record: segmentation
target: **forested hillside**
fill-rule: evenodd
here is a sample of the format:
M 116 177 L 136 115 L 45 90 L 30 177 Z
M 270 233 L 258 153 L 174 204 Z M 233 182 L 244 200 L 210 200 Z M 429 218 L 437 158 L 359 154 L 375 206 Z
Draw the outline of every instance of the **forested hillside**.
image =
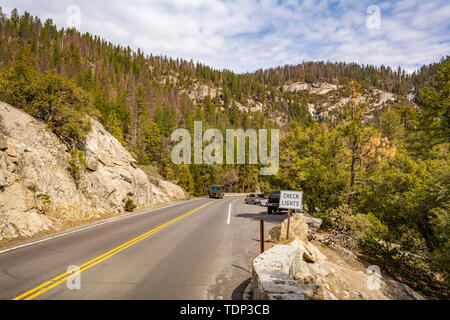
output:
M 438 296 L 447 295 L 450 250 L 449 199 L 449 83 L 450 61 L 447 57 L 410 75 L 404 70 L 344 63 L 310 62 L 241 74 L 225 70 L 220 71 L 198 63 L 168 57 L 154 56 L 110 43 L 95 35 L 81 34 L 75 30 L 58 29 L 50 20 L 43 22 L 25 12 L 21 17 L 15 9 L 8 17 L 0 11 L 0 99 L 26 111 L 41 119 L 74 150 L 80 147 L 78 143 L 90 129 L 84 118 L 86 114 L 97 117 L 106 128 L 134 154 L 143 168 L 181 185 L 192 194 L 202 195 L 211 184 L 224 184 L 229 191 L 253 192 L 257 190 L 292 189 L 304 191 L 306 213 L 323 218 L 328 226 L 339 229 L 357 242 L 359 246 L 369 257 L 418 287 L 424 286 L 430 295 Z M 175 166 L 170 159 L 170 135 L 175 128 L 192 128 L 195 120 L 203 121 L 203 129 L 217 128 L 223 131 L 228 128 L 278 128 L 282 130 L 281 166 L 278 176 L 260 177 L 258 165 L 185 165 Z

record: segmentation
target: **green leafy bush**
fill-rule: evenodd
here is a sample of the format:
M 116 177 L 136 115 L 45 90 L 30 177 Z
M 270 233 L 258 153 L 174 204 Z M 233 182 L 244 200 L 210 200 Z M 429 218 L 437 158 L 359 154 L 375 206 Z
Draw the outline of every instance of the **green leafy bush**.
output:
M 27 56 L 26 50 L 21 56 L 19 60 L 14 67 L 1 70 L 0 77 L 0 100 L 4 101 L 18 108 L 22 109 L 33 116 L 45 122 L 47 128 L 60 137 L 63 141 L 72 146 L 82 141 L 85 135 L 90 131 L 91 127 L 90 120 L 85 116 L 90 115 L 96 115 L 93 109 L 89 95 L 70 80 L 60 75 L 49 73 L 37 73 L 32 62 L 32 58 Z
M 36 198 L 43 201 L 43 203 L 47 205 L 51 203 L 51 197 L 49 195 L 43 194 L 38 194 Z
M 385 238 L 385 237 L 388 232 L 388 228 L 379 220 L 372 214 L 357 214 L 353 215 L 343 215 L 343 223 L 349 227 L 352 232 L 358 236 L 358 239 L 364 243 L 380 240 Z
M 342 224 L 342 216 L 340 210 L 341 212 L 342 207 L 335 209 L 329 209 L 325 211 L 319 211 L 315 213 L 314 212 L 314 217 L 322 219 L 322 222 L 324 226 L 331 227 L 337 227 Z
M 125 204 L 124 208 L 126 212 L 133 212 L 136 208 L 137 206 L 135 205 L 133 200 L 132 199 L 128 199 L 125 203 Z
M 448 202 L 440 208 L 435 208 L 433 211 L 433 217 L 430 223 L 436 235 L 437 240 L 439 244 L 436 249 L 432 252 L 432 256 L 433 260 L 440 268 L 444 274 L 447 287 L 450 288 L 450 222 L 450 202 Z
M 75 181 L 79 181 L 80 177 L 80 175 L 86 168 L 87 163 L 86 165 L 85 153 L 75 148 L 73 148 L 70 153 L 71 157 L 68 163 L 69 163 L 69 170 L 72 176 L 75 180 Z

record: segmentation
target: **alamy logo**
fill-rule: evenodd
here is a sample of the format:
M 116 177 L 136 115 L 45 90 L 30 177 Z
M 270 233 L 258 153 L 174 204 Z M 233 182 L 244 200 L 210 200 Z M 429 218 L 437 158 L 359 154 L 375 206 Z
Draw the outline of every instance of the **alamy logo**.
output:
M 79 29 L 81 26 L 81 10 L 79 6 L 75 5 L 70 5 L 67 9 L 67 17 L 66 24 L 68 28 L 72 28 Z
M 369 276 L 367 280 L 367 286 L 369 290 L 380 290 L 381 286 L 381 280 L 382 278 L 380 266 L 372 265 L 367 268 L 367 273 Z
M 76 265 L 72 265 L 67 268 L 67 273 L 71 275 L 71 276 L 67 278 L 66 285 L 67 289 L 72 290 L 81 290 L 81 277 L 80 272 L 81 274 L 81 269 L 77 266 Z
M 248 164 L 259 165 L 263 166 L 260 171 L 260 175 L 273 175 L 277 174 L 279 167 L 279 130 L 275 129 L 270 129 L 270 157 L 268 151 L 269 147 L 268 142 L 268 129 L 262 129 L 259 130 L 251 129 L 245 131 L 241 129 L 235 130 L 229 128 L 226 132 L 226 154 L 225 156 L 227 165 L 240 164 L 246 164 L 247 138 L 248 140 Z M 194 164 L 205 164 L 209 165 L 218 164 L 224 164 L 224 138 L 222 132 L 217 129 L 212 129 L 206 130 L 203 135 L 202 122 L 198 121 L 194 123 Z M 192 164 L 192 137 L 190 132 L 186 129 L 177 129 L 171 135 L 172 142 L 180 142 L 173 148 L 171 157 L 174 164 Z M 203 148 L 204 142 L 210 144 Z
M 370 5 L 367 9 L 366 13 L 369 15 L 366 21 L 366 25 L 369 30 L 380 30 L 381 28 L 381 10 L 379 6 L 375 5 Z

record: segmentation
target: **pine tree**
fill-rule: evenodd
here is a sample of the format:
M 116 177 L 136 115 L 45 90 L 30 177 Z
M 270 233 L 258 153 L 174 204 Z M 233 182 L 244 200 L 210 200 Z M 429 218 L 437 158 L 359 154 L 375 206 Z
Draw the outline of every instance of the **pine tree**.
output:
M 431 85 L 420 90 L 416 103 L 420 106 L 420 111 L 417 115 L 416 125 L 414 129 L 415 134 L 412 140 L 414 144 L 412 149 L 414 149 L 423 155 L 426 155 L 434 147 L 441 145 L 448 145 L 450 140 L 450 59 L 443 62 L 437 71 L 436 77 L 432 80 Z
M 116 113 L 113 109 L 109 114 L 107 119 L 105 123 L 105 127 L 107 131 L 113 135 L 117 140 L 123 144 L 124 142 L 122 131 L 120 126 L 120 122 L 117 117 Z
M 354 198 L 356 193 L 355 186 L 357 175 L 357 165 L 361 162 L 362 152 L 365 145 L 370 139 L 374 133 L 372 129 L 366 126 L 364 122 L 365 118 L 365 113 L 367 106 L 358 102 L 358 99 L 362 96 L 358 90 L 360 86 L 359 84 L 352 81 L 349 85 L 349 88 L 351 93 L 350 102 L 345 108 L 343 115 L 343 122 L 339 129 L 342 135 L 346 140 L 350 150 L 350 174 L 349 189 L 348 204 L 350 209 L 353 209 Z
M 178 182 L 178 184 L 184 188 L 187 192 L 192 193 L 194 192 L 194 181 L 188 165 L 184 164 L 178 166 L 175 170 L 176 174 L 176 178 Z
M 142 151 L 141 155 L 142 163 L 147 164 L 153 163 L 160 164 L 162 157 L 162 138 L 160 134 L 158 126 L 152 121 L 148 121 L 145 123 L 143 123 L 142 132 L 142 142 L 141 140 L 142 147 Z

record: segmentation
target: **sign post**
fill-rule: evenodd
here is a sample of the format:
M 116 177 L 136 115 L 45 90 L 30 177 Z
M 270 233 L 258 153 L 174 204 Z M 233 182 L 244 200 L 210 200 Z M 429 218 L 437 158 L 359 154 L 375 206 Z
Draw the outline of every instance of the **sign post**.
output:
M 260 221 L 260 250 L 261 254 L 264 253 L 264 221 L 262 218 Z
M 281 191 L 280 196 L 279 208 L 282 209 L 288 209 L 288 216 L 287 231 L 286 240 L 289 239 L 290 220 L 292 215 L 292 210 L 302 210 L 302 204 L 303 192 L 297 191 Z
M 289 238 L 290 221 L 291 217 L 291 209 L 288 209 L 288 216 L 287 231 L 286 240 L 290 239 Z

